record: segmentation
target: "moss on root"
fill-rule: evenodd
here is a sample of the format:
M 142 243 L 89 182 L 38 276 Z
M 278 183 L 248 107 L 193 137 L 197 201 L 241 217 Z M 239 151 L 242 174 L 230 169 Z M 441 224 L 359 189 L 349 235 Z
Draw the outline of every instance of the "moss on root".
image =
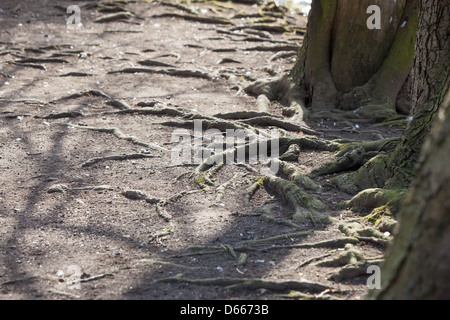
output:
M 392 106 L 385 104 L 367 104 L 369 105 L 361 106 L 353 112 L 359 117 L 367 120 L 371 122 L 382 122 L 389 121 L 401 118 L 395 110 L 394 106 Z
M 382 206 L 386 206 L 390 213 L 393 214 L 397 213 L 402 200 L 406 197 L 407 189 L 392 190 L 377 188 L 370 189 L 366 189 L 360 192 L 350 200 L 345 202 L 345 206 L 353 211 L 359 212 L 364 215 L 368 214 L 373 208 L 377 208 Z
M 327 210 L 328 208 L 318 197 L 309 194 L 303 190 L 295 183 L 284 179 L 273 176 L 268 176 L 264 178 L 264 186 L 273 191 L 278 195 L 283 198 L 290 207 L 293 208 L 294 212 L 293 218 L 298 222 L 303 223 L 309 218 L 314 224 L 318 223 L 322 224 L 326 224 L 330 223 L 330 218 L 326 215 L 319 213 Z
M 398 222 L 392 217 L 396 215 L 391 212 L 391 208 L 387 205 L 383 205 L 372 210 L 370 214 L 365 217 L 365 220 L 372 224 L 382 232 L 386 232 L 393 233 Z
M 356 171 L 343 174 L 331 179 L 331 181 L 339 190 L 353 195 L 365 189 L 376 187 L 380 188 L 384 187 L 384 183 L 392 174 L 386 170 L 390 155 L 388 154 L 380 154 L 367 162 L 366 164 Z

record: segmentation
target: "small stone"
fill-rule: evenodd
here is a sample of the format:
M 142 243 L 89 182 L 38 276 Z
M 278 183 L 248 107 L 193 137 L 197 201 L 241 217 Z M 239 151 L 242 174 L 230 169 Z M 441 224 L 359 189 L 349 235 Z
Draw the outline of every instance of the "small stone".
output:
M 64 193 L 69 188 L 66 185 L 62 184 L 57 184 L 52 186 L 46 191 L 49 193 Z

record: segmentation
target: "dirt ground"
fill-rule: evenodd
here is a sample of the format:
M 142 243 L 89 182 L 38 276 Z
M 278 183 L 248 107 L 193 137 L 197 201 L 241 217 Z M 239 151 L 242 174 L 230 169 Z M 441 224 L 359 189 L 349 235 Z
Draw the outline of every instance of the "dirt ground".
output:
M 194 2 L 175 7 L 175 2 L 130 1 L 126 8 L 135 14 L 126 20 L 95 23 L 94 19 L 112 13 L 84 6 L 95 1 L 57 1 L 37 0 L 21 1 L 1 0 L 0 8 L 0 299 L 247 299 L 251 300 L 309 298 L 363 299 L 367 291 L 368 273 L 342 279 L 332 277 L 343 266 L 320 266 L 317 262 L 343 253 L 345 244 L 302 247 L 344 237 L 338 228 L 338 223 L 358 219 L 357 213 L 337 210 L 337 204 L 352 197 L 327 186 L 317 193 L 331 209 L 326 213 L 336 222 L 329 225 L 298 224 L 292 217 L 292 210 L 280 198 L 263 188 L 246 205 L 244 197 L 248 188 L 260 177 L 259 171 L 236 165 L 225 165 L 214 177 L 214 185 L 203 192 L 191 175 L 196 166 L 177 166 L 172 163 L 170 150 L 173 146 L 172 134 L 176 128 L 166 122 L 181 120 L 176 116 L 128 112 L 162 105 L 176 109 L 184 108 L 208 116 L 220 113 L 258 109 L 255 97 L 246 94 L 235 80 L 267 79 L 285 74 L 295 64 L 295 48 L 301 45 L 306 18 L 292 12 L 283 20 L 257 17 L 258 8 L 250 4 L 218 2 Z M 320 138 L 375 139 L 398 136 L 402 130 L 362 124 L 348 131 L 349 122 L 337 123 L 324 118 L 303 123 L 321 133 Z M 297 165 L 305 174 L 336 157 L 329 151 L 302 150 Z M 72 4 L 80 5 L 82 28 L 67 29 L 65 8 Z M 353 245 L 368 258 L 382 255 L 384 247 L 372 242 L 360 241 Z M 265 24 L 274 26 L 284 25 L 288 30 L 257 30 L 246 27 Z M 256 213 L 266 203 L 272 203 L 271 219 Z M 136 189 L 159 201 L 148 201 L 125 192 Z M 232 179 L 221 199 L 216 188 Z M 137 72 L 109 73 L 133 67 L 146 68 Z M 212 20 L 195 21 L 179 15 L 208 17 Z M 271 103 L 271 113 L 281 114 L 279 104 Z M 302 283 L 312 283 L 310 290 L 301 290 Z M 134 155 L 127 158 L 106 158 L 121 155 Z M 285 234 L 279 241 L 267 238 Z M 162 203 L 176 194 L 180 197 Z M 289 132 L 294 137 L 302 132 Z M 137 63 L 147 60 L 148 66 Z M 318 182 L 326 184 L 326 177 Z M 284 56 L 275 56 L 281 50 Z

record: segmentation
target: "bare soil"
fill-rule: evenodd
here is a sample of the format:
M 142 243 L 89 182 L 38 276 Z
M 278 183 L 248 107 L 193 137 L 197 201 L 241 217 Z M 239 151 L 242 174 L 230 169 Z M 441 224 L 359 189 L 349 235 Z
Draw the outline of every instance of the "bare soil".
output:
M 267 51 L 263 47 L 282 45 L 300 46 L 307 18 L 286 12 L 287 20 L 268 21 L 272 25 L 298 26 L 290 32 L 258 31 L 238 27 L 257 25 L 256 17 L 236 17 L 238 13 L 257 14 L 258 8 L 252 5 L 216 2 L 194 2 L 189 6 L 198 16 L 230 19 L 228 24 L 208 23 L 161 15 L 169 14 L 187 15 L 186 11 L 159 2 L 133 1 L 125 6 L 136 15 L 123 21 L 95 23 L 95 19 L 108 13 L 82 6 L 94 1 L 77 1 L 81 8 L 82 29 L 67 30 L 65 9 L 72 1 L 47 1 L 22 1 L 2 0 L 0 8 L 0 299 L 291 299 L 299 292 L 342 299 L 363 299 L 367 291 L 367 273 L 336 281 L 331 277 L 340 267 L 320 267 L 311 259 L 337 256 L 345 245 L 303 248 L 286 247 L 343 238 L 337 223 L 326 225 L 299 224 L 292 219 L 292 211 L 281 199 L 264 188 L 258 191 L 248 205 L 243 202 L 246 191 L 260 175 L 237 165 L 225 165 L 215 176 L 215 185 L 203 192 L 191 176 L 196 166 L 172 166 L 170 152 L 151 149 L 151 143 L 170 150 L 172 134 L 176 128 L 160 123 L 179 119 L 171 116 L 121 112 L 108 101 L 119 100 L 136 110 L 141 102 L 158 102 L 173 108 L 184 108 L 209 116 L 226 112 L 257 109 L 255 97 L 248 95 L 233 81 L 233 77 L 250 81 L 283 75 L 294 66 L 296 55 L 270 60 L 277 51 Z M 349 124 L 320 119 L 302 124 L 322 132 L 321 138 L 376 139 L 397 136 L 402 130 L 361 124 L 348 131 Z M 309 282 L 321 284 L 328 289 L 318 292 L 285 287 L 219 285 L 219 279 L 260 279 L 272 283 Z M 352 197 L 325 186 L 318 194 L 331 209 L 326 214 L 341 222 L 355 220 L 359 215 L 337 209 L 337 204 Z M 297 165 L 306 173 L 335 158 L 335 153 L 313 150 L 302 150 Z M 164 219 L 156 204 L 123 196 L 126 190 L 140 190 L 151 198 L 167 199 L 181 192 L 194 191 L 166 204 L 164 208 L 170 219 Z M 206 78 L 158 72 L 108 73 L 130 67 L 148 68 L 154 70 L 192 70 L 215 76 Z M 368 258 L 383 254 L 384 248 L 375 243 L 361 241 L 353 245 Z M 91 165 L 80 167 L 86 160 L 123 154 L 139 154 L 147 157 L 124 160 L 103 160 Z M 271 214 L 280 224 L 253 213 L 268 202 L 274 203 Z M 116 128 L 134 140 L 122 139 L 110 132 L 95 131 L 90 128 Z M 236 174 L 236 178 L 226 189 L 222 199 L 217 200 L 217 188 Z M 174 67 L 138 65 L 141 60 L 155 60 Z M 259 243 L 253 241 L 290 233 L 283 239 Z M 270 111 L 281 115 L 279 103 L 273 102 Z M 291 235 L 303 231 L 312 231 L 304 237 Z M 22 60 L 43 57 L 57 60 Z M 109 97 L 96 96 L 99 90 Z M 82 91 L 78 97 L 66 97 Z

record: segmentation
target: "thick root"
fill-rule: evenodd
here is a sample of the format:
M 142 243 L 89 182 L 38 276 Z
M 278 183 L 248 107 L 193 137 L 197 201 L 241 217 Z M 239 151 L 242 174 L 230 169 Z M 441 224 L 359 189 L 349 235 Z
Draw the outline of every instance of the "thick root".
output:
M 376 123 L 394 120 L 404 118 L 404 116 L 400 116 L 395 110 L 394 107 L 387 105 L 376 105 L 371 104 L 360 107 L 353 112 L 359 117 L 366 120 L 370 122 L 376 122 Z
M 318 197 L 308 194 L 300 188 L 295 183 L 273 176 L 268 176 L 264 178 L 264 184 L 266 188 L 272 190 L 284 200 L 294 211 L 294 219 L 299 222 L 304 222 L 307 218 L 311 219 L 313 223 L 329 223 L 329 219 L 327 216 L 323 216 L 317 213 L 319 212 L 327 210 L 327 207 Z M 309 209 L 310 213 L 307 213 L 305 209 Z
M 364 255 L 351 244 L 348 244 L 345 246 L 345 250 L 338 255 L 329 259 L 320 262 L 316 264 L 317 266 L 326 267 L 339 267 L 344 266 L 350 264 L 354 264 L 365 259 Z
M 389 159 L 389 154 L 380 154 L 370 160 L 357 170 L 352 172 L 343 174 L 331 179 L 331 182 L 341 191 L 354 195 L 365 189 L 372 188 L 382 188 L 387 180 L 392 174 L 387 170 Z
M 371 242 L 385 247 L 388 246 L 391 240 L 391 236 L 386 234 L 386 235 L 381 232 L 377 229 L 372 227 L 365 227 L 359 223 L 355 222 L 354 223 L 340 224 L 338 228 L 343 233 L 348 236 L 357 238 L 361 241 Z
M 301 173 L 296 167 L 296 166 L 287 162 L 275 159 L 271 160 L 277 163 L 281 173 L 287 177 L 287 179 L 293 182 L 303 189 L 318 192 L 321 188 L 321 186 L 317 184 L 308 176 Z
M 330 280 L 337 281 L 342 281 L 346 279 L 354 278 L 360 276 L 367 276 L 367 271 L 370 266 L 379 266 L 383 262 L 383 258 L 375 258 L 377 259 L 372 259 L 360 261 L 354 264 L 349 264 L 345 266 L 335 273 L 330 276 Z
M 283 161 L 293 161 L 297 162 L 300 155 L 300 148 L 298 145 L 294 144 L 292 144 L 285 153 L 280 156 L 279 159 Z
M 380 207 L 385 205 L 389 207 L 390 212 L 395 214 L 397 212 L 402 201 L 405 197 L 407 193 L 407 189 L 393 190 L 382 189 L 378 188 L 368 189 L 362 191 L 355 196 L 350 200 L 345 202 L 343 205 L 347 208 L 362 214 L 370 212 L 374 208 Z
M 312 171 L 309 175 L 311 178 L 315 178 L 321 176 L 340 172 L 349 170 L 360 167 L 363 163 L 365 156 L 365 149 L 361 147 L 357 147 L 351 151 L 347 153 L 335 162 L 328 163 L 324 165 L 319 168 Z

